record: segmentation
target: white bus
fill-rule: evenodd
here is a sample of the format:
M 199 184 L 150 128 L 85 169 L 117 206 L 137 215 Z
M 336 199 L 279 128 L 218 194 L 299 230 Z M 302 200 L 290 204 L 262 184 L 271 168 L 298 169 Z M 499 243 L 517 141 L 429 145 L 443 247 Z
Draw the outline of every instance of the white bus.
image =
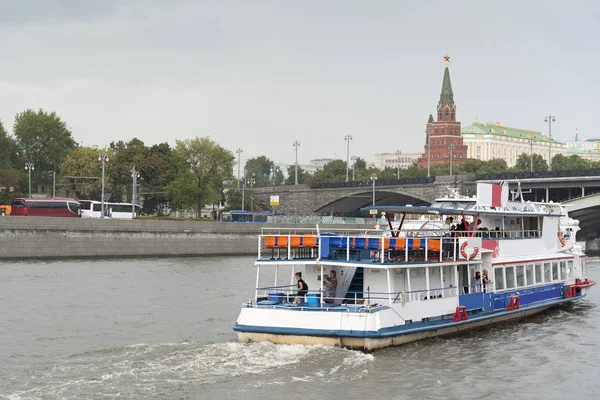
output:
M 130 203 L 117 203 L 105 202 L 104 204 L 105 218 L 124 219 L 133 219 L 133 205 Z M 82 218 L 101 218 L 101 208 L 102 206 L 100 201 L 86 200 L 80 200 L 81 208 L 81 214 Z M 141 206 L 135 204 L 135 216 L 141 215 Z

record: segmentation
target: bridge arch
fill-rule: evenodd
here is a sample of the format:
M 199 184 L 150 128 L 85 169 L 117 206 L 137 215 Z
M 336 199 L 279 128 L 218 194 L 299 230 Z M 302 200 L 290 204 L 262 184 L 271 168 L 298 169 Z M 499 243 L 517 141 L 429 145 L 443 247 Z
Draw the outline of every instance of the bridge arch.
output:
M 368 215 L 368 213 L 360 210 L 362 207 L 371 206 L 373 203 L 373 191 L 361 192 L 351 194 L 332 201 L 318 208 L 315 212 L 319 214 L 330 214 L 354 216 L 361 216 Z M 430 203 L 410 195 L 389 191 L 378 191 L 375 192 L 375 205 L 378 206 L 402 205 L 411 204 L 415 206 L 423 206 L 430 205 Z
M 599 237 L 600 227 L 597 222 L 600 220 L 600 193 L 596 193 L 591 195 L 585 196 L 571 200 L 562 203 L 566 208 L 569 216 L 579 221 L 579 225 L 582 231 L 578 234 L 578 239 L 593 239 Z

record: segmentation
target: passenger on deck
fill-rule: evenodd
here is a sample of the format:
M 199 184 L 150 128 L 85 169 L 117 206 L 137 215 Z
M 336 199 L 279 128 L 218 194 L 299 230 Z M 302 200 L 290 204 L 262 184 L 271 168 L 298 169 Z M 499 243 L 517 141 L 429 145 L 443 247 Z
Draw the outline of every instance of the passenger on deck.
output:
M 484 293 L 488 293 L 486 289 L 488 284 L 491 284 L 492 282 L 488 277 L 488 270 L 486 269 L 484 269 L 481 277 L 481 281 L 483 284 L 483 289 Z
M 323 283 L 324 285 L 324 301 L 327 303 L 333 303 L 336 296 L 337 285 L 336 270 L 331 270 L 328 276 L 324 277 Z
M 473 291 L 474 293 L 482 291 L 481 290 L 481 276 L 479 271 L 477 271 L 473 279 Z
M 297 286 L 298 290 L 297 295 L 294 301 L 294 303 L 298 303 L 303 302 L 305 297 L 308 292 L 308 287 L 304 280 L 302 278 L 302 273 L 298 271 L 295 275 L 295 277 L 297 281 Z
M 453 217 L 448 217 L 445 219 L 445 223 L 443 226 L 443 236 L 450 236 L 452 231 L 454 230 L 453 219 Z

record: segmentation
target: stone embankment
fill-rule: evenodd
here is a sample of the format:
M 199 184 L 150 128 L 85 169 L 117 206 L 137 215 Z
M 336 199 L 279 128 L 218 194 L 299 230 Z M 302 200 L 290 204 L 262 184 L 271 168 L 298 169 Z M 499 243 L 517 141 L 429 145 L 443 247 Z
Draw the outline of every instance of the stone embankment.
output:
M 314 229 L 313 225 L 200 222 L 189 221 L 127 220 L 31 217 L 0 217 L 0 260 L 19 259 L 104 258 L 139 257 L 202 256 L 235 255 L 257 255 L 257 236 L 263 227 L 279 229 L 281 233 L 287 233 L 291 230 Z M 327 225 L 325 229 L 365 229 L 364 225 Z

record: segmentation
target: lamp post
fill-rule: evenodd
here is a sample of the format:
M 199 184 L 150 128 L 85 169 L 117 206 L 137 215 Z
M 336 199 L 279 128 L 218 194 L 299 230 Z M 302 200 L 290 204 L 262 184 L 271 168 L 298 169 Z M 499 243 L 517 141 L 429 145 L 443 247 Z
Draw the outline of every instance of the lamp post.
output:
M 452 176 L 453 158 L 453 151 L 455 147 L 455 145 L 451 143 L 448 147 L 450 154 L 450 176 Z
M 427 150 L 428 154 L 427 169 L 427 176 L 428 178 L 431 176 L 430 171 L 430 163 L 431 155 L 430 148 L 430 144 L 431 128 L 428 127 L 426 130 Z
M 555 122 L 555 116 L 549 115 L 543 120 L 549 124 L 548 147 L 548 172 L 552 171 L 551 164 L 552 159 L 551 154 L 551 128 L 552 122 Z
M 241 178 L 242 190 L 242 210 L 245 211 L 245 196 L 246 178 L 246 171 L 244 171 L 244 176 L 242 180 Z M 239 187 L 239 183 L 238 181 L 238 185 Z
M 375 206 L 375 186 L 377 178 L 378 177 L 374 174 L 372 174 L 371 177 L 373 186 L 372 201 L 372 205 Z
M 295 148 L 295 185 L 298 185 L 298 148 L 300 145 L 301 144 L 297 141 L 294 141 L 293 145 Z
M 34 165 L 32 162 L 29 162 L 25 163 L 25 170 L 29 171 L 28 172 L 29 186 L 29 198 L 31 198 L 32 191 L 31 174 L 31 173 L 34 169 Z
M 530 172 L 533 172 L 533 139 L 529 139 L 530 149 Z
M 130 171 L 133 179 L 132 186 L 132 218 L 135 218 L 136 214 L 136 207 L 137 201 L 136 203 L 137 193 L 137 179 L 140 178 L 140 174 L 136 171 L 136 169 L 134 165 Z
M 241 177 L 240 173 L 241 165 L 241 153 L 244 151 L 240 148 L 239 147 L 236 151 L 238 155 L 238 188 L 240 187 L 240 183 Z
M 346 182 L 350 181 L 349 180 L 349 165 L 350 157 L 349 155 L 350 141 L 354 138 L 350 135 L 346 135 L 344 139 L 347 141 L 347 159 L 346 178 Z
M 250 197 L 251 203 L 251 210 L 249 211 L 253 212 L 253 198 L 254 200 L 253 193 L 253 186 L 255 183 L 255 174 L 253 171 L 252 176 L 247 183 L 250 184 L 251 188 L 251 199 Z
M 352 181 L 356 180 L 355 179 L 355 164 L 357 157 L 353 155 L 351 158 L 352 162 Z
M 105 215 L 104 210 L 104 201 L 105 179 L 105 163 L 109 161 L 108 155 L 105 153 L 101 153 L 98 157 L 98 161 L 101 162 L 102 166 L 101 188 L 101 218 L 104 218 Z
M 399 149 L 396 151 L 397 159 L 397 179 L 399 179 L 400 175 L 400 159 L 401 151 Z

